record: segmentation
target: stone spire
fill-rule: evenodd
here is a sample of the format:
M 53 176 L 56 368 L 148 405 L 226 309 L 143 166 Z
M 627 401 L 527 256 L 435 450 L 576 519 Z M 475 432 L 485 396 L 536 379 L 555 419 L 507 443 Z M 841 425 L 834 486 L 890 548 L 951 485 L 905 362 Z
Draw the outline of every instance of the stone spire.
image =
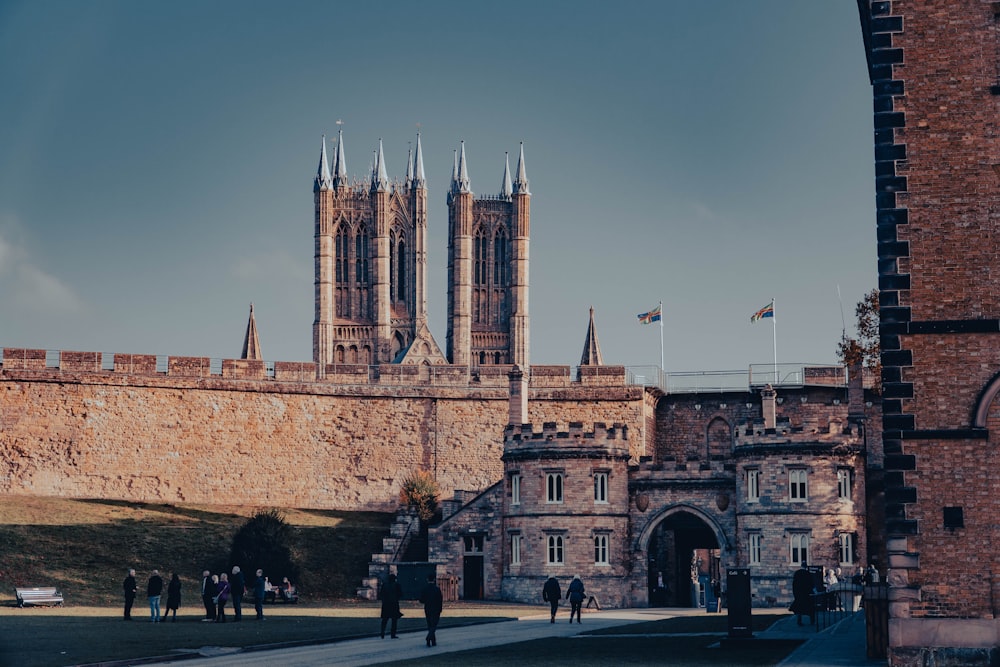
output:
M 451 177 L 450 188 L 450 193 L 454 193 L 458 191 L 458 152 L 453 150 L 453 169 Z
M 334 165 L 333 183 L 334 187 L 341 187 L 347 185 L 347 174 L 342 135 L 342 130 L 338 130 L 337 149 Z
M 380 138 L 373 168 L 372 190 L 379 191 L 384 191 L 388 190 L 389 182 L 385 165 L 383 150 L 382 139 Z
M 250 305 L 250 313 L 244 342 L 240 359 L 263 360 L 254 313 L 254 308 L 252 302 Z
M 410 187 L 413 180 L 413 172 L 412 149 L 408 148 L 407 162 L 406 171 L 405 181 L 405 185 L 408 189 Z
M 472 193 L 470 182 L 467 171 L 467 166 L 464 145 L 464 141 L 461 141 L 460 153 L 458 161 L 458 176 L 457 178 L 458 192 L 467 193 Z
M 517 176 L 514 185 L 514 193 L 519 194 L 526 194 L 530 195 L 529 182 L 526 175 L 523 142 L 520 143 L 520 151 L 517 168 Z
M 503 177 L 500 194 L 502 198 L 509 200 L 513 192 L 509 166 L 509 154 L 505 151 L 505 165 Z
M 585 341 L 584 348 L 580 363 L 581 366 L 599 366 L 603 365 L 603 360 L 598 340 L 594 318 L 594 310 L 591 306 L 589 324 Z
M 425 184 L 425 176 L 421 144 L 419 131 L 417 137 L 414 159 L 414 185 L 418 187 L 423 187 Z
M 323 134 L 320 161 L 314 183 L 314 191 L 327 190 L 332 187 L 332 181 L 327 157 L 325 136 Z

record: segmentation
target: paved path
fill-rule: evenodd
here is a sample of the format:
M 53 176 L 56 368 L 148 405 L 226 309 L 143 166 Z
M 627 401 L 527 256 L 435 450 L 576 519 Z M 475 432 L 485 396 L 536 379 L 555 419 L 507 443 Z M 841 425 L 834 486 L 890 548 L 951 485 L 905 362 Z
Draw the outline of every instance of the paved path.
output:
M 179 660 L 157 663 L 144 663 L 156 667 L 272 667 L 276 664 L 288 667 L 362 666 L 555 636 L 568 637 L 586 631 L 698 613 L 693 610 L 652 608 L 613 610 L 585 613 L 583 623 L 569 623 L 565 618 L 553 625 L 546 616 L 530 616 L 516 620 L 440 629 L 437 647 L 426 648 L 423 632 L 401 633 L 399 639 L 365 638 L 318 645 L 280 649 L 280 656 L 273 650 L 242 652 L 235 649 L 204 647 L 200 657 L 178 656 Z M 760 638 L 796 638 L 806 640 L 804 644 L 781 663 L 778 667 L 873 667 L 886 662 L 866 660 L 864 613 L 860 612 L 818 634 L 813 626 L 797 626 L 794 617 L 781 619 L 766 631 L 755 635 Z

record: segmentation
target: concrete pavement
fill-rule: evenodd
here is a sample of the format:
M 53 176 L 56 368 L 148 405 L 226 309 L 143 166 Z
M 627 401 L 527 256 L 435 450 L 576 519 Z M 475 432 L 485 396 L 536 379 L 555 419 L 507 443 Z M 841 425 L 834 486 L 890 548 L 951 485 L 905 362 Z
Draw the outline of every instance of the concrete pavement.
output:
M 247 652 L 223 647 L 204 647 L 198 651 L 198 657 L 181 654 L 174 660 L 144 664 L 156 667 L 271 667 L 275 664 L 290 667 L 363 666 L 548 637 L 567 637 L 594 630 L 703 612 L 698 610 L 650 608 L 613 610 L 585 613 L 583 623 L 570 624 L 565 616 L 552 625 L 547 616 L 532 615 L 516 620 L 439 629 L 437 647 L 425 647 L 424 632 L 403 633 L 398 639 L 372 637 L 317 645 Z M 778 667 L 872 667 L 886 662 L 866 659 L 864 612 L 860 612 L 819 633 L 813 626 L 797 626 L 794 617 L 782 618 L 766 631 L 756 634 L 757 638 L 800 638 L 806 642 L 781 663 Z

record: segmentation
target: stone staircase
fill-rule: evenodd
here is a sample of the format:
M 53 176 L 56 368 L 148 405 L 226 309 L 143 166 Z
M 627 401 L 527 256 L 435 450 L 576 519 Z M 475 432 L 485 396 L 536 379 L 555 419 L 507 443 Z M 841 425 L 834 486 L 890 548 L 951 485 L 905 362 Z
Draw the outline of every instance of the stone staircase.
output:
M 413 540 L 420 540 L 421 523 L 416 511 L 408 507 L 399 512 L 390 528 L 389 536 L 383 538 L 383 547 L 381 552 L 373 553 L 368 570 L 368 575 L 362 579 L 361 586 L 356 589 L 358 598 L 369 600 L 376 600 L 380 583 L 393 571 L 392 565 L 402 560 Z

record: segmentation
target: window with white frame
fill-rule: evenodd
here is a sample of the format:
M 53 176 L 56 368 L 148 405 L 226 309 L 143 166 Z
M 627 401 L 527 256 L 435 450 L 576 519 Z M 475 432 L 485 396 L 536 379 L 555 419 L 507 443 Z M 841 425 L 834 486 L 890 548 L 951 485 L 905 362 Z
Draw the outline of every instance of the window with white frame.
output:
M 854 533 L 848 533 L 844 532 L 839 534 L 839 559 L 841 565 L 854 565 L 855 537 Z
M 594 472 L 594 502 L 604 504 L 608 503 L 608 480 L 609 476 L 607 472 Z
M 594 536 L 594 561 L 595 565 L 609 565 L 609 551 L 608 546 L 609 542 L 608 535 L 602 533 Z
M 760 501 L 760 483 L 761 471 L 757 468 L 748 468 L 746 471 L 746 501 L 752 503 Z
M 800 468 L 789 470 L 789 500 L 793 502 L 806 502 L 808 498 L 807 475 L 806 469 Z
M 551 565 L 556 564 L 560 565 L 564 563 L 564 543 L 562 535 L 549 535 L 547 538 L 547 564 Z
M 838 498 L 842 500 L 850 500 L 852 496 L 853 478 L 853 471 L 848 468 L 841 468 L 837 470 L 838 492 Z
M 512 533 L 510 536 L 510 565 L 520 565 L 521 561 L 521 544 L 522 536 L 518 533 Z
M 563 503 L 563 474 L 559 472 L 551 472 L 546 474 L 546 503 Z
M 809 543 L 810 539 L 808 533 L 791 533 L 789 536 L 789 557 L 791 565 L 798 565 L 803 566 L 808 565 L 808 557 Z
M 759 533 L 748 533 L 748 565 L 761 565 L 761 551 L 762 535 Z
M 518 472 L 510 475 L 511 505 L 519 505 L 521 501 L 520 496 L 521 476 Z

